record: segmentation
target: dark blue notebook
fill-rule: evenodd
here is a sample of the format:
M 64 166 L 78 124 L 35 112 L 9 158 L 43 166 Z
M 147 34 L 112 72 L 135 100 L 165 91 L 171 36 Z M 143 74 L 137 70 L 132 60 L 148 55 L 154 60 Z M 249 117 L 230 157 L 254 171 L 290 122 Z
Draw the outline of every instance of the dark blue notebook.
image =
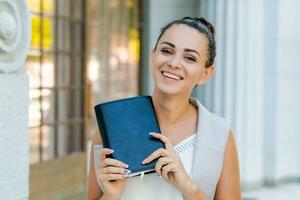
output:
M 160 130 L 151 96 L 138 96 L 99 104 L 94 107 L 104 149 L 105 148 L 110 148 L 115 151 L 111 155 L 112 158 L 119 160 L 129 165 L 129 170 L 131 170 L 130 176 L 134 176 L 143 172 L 146 173 L 154 171 L 156 160 L 143 166 L 141 162 L 153 152 L 160 148 L 164 148 L 164 144 L 160 140 L 152 138 L 148 133 L 153 132 L 160 133 Z

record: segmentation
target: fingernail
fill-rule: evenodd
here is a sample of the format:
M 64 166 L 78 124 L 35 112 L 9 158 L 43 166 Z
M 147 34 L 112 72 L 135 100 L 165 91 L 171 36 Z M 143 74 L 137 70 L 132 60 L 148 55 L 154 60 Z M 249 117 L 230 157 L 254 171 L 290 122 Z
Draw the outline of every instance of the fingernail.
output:
M 123 174 L 123 177 L 128 178 L 129 176 L 129 174 Z
M 130 166 L 127 164 L 122 164 L 123 167 L 128 168 Z
M 131 170 L 126 169 L 123 171 L 127 174 L 130 174 L 131 172 Z
M 109 149 L 109 152 L 112 153 L 115 151 L 113 149 Z
M 151 132 L 148 134 L 151 135 L 151 136 L 157 133 Z

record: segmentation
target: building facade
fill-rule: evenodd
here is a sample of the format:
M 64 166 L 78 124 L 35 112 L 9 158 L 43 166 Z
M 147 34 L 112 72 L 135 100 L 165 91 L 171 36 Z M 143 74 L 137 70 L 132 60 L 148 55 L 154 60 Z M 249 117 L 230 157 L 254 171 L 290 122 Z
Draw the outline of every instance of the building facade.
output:
M 151 94 L 153 85 L 149 63 L 149 54 L 155 43 L 161 27 L 171 20 L 187 16 L 204 16 L 215 25 L 217 42 L 216 75 L 207 85 L 194 91 L 193 95 L 200 99 L 210 110 L 232 121 L 239 154 L 243 190 L 247 190 L 299 181 L 300 173 L 300 160 L 297 155 L 300 149 L 298 132 L 300 128 L 297 122 L 299 115 L 299 95 L 292 86 L 299 85 L 298 76 L 300 72 L 299 59 L 296 52 L 300 47 L 300 42 L 296 34 L 300 26 L 292 23 L 297 13 L 298 1 L 268 0 L 261 1 L 231 0 L 221 1 L 213 0 L 37 0 L 26 0 L 31 17 L 30 21 L 32 34 L 26 67 L 13 71 L 13 75 L 20 78 L 12 78 L 11 82 L 6 77 L 13 77 L 0 67 L 0 93 L 7 97 L 0 100 L 1 131 L 0 138 L 1 144 L 7 144 L 4 140 L 12 132 L 17 132 L 21 137 L 17 152 L 23 151 L 19 157 L 29 158 L 23 161 L 28 167 L 20 169 L 19 173 L 24 174 L 21 194 L 32 199 L 84 199 L 87 177 L 89 147 L 91 139 L 98 132 L 93 109 L 95 104 L 110 100 L 131 96 Z M 8 161 L 6 165 L 1 164 L 1 171 L 5 171 L 11 162 L 8 154 L 0 153 L 2 159 Z M 21 112 L 20 118 L 8 117 L 5 113 L 17 113 Z M 0 45 L 0 62 L 7 55 Z M 17 129 L 11 121 L 19 121 L 23 128 Z M 0 34 L 4 34 L 3 23 L 0 18 Z M 21 100 L 21 104 L 14 103 L 10 99 Z M 29 181 L 25 181 L 30 169 Z M 22 106 L 8 107 L 13 104 Z M 27 119 L 26 106 L 29 114 Z M 13 188 L 13 183 L 7 187 Z M 25 79 L 28 74 L 29 82 Z M 4 11 L 0 10 L 1 17 Z M 28 138 L 29 143 L 24 143 Z

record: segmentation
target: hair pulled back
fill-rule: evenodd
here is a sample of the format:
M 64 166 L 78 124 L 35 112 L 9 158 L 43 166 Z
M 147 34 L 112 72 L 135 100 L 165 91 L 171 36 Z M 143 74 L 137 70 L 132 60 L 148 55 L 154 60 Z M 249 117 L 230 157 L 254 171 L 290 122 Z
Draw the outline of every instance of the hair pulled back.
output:
M 159 36 L 157 40 L 155 45 L 154 50 L 156 50 L 158 43 L 158 42 L 167 29 L 176 24 L 178 25 L 180 24 L 184 24 L 197 30 L 206 36 L 208 40 L 208 58 L 206 62 L 205 67 L 210 67 L 214 62 L 214 61 L 216 54 L 216 49 L 215 34 L 215 30 L 212 24 L 202 17 L 186 17 L 170 22 L 162 28 Z

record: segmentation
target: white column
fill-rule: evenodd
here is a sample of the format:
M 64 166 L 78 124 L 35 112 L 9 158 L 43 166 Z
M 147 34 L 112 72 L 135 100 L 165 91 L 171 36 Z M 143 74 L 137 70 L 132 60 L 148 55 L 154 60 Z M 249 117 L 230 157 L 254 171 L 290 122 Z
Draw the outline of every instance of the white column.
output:
M 276 118 L 277 108 L 278 77 L 279 72 L 278 69 L 278 18 L 278 0 L 264 0 L 264 47 L 264 67 L 263 65 L 264 73 L 264 88 L 263 123 L 263 129 L 264 141 L 263 145 L 264 151 L 263 150 L 264 158 L 264 181 L 265 185 L 274 185 L 276 177 L 275 178 L 275 173 L 277 166 L 276 161 L 276 157 L 277 153 L 276 150 L 278 146 L 278 136 L 277 138 L 278 129 L 275 127 L 278 122 Z
M 264 137 L 263 128 L 263 113 L 262 106 L 264 102 L 263 87 L 263 76 L 264 72 L 263 61 L 263 42 L 264 36 L 263 23 L 264 19 L 263 12 L 263 1 L 257 0 L 252 1 L 242 0 L 230 0 L 220 1 L 202 0 L 199 7 L 200 14 L 205 16 L 215 25 L 216 31 L 217 53 L 215 65 L 216 69 L 215 77 L 200 92 L 200 98 L 202 98 L 204 104 L 210 108 L 210 110 L 232 121 L 234 131 L 239 153 L 240 166 L 243 185 L 253 185 L 258 186 L 262 184 L 263 180 L 263 163 L 264 165 L 263 142 Z
M 299 54 L 300 50 L 300 40 L 299 36 L 300 28 L 300 24 L 297 22 L 300 17 L 299 9 L 300 3 L 298 0 L 291 0 L 287 1 L 283 0 L 278 0 L 278 59 L 278 66 L 277 64 L 278 72 L 278 81 L 277 85 L 278 89 L 277 96 L 277 108 L 276 117 L 277 123 L 273 125 L 276 126 L 277 132 L 276 164 L 277 166 L 275 173 L 276 173 L 276 178 L 282 182 L 299 180 L 300 174 L 300 155 L 299 157 L 300 149 L 300 125 L 299 121 L 300 117 L 300 94 L 299 90 L 300 80 L 300 58 Z
M 243 40 L 237 40 L 242 43 L 235 56 L 239 59 L 240 54 L 243 59 L 236 65 L 236 69 L 241 68 L 237 76 L 242 75 L 243 79 L 241 78 L 237 84 L 243 84 L 243 86 L 236 95 L 237 99 L 244 94 L 244 99 L 236 100 L 239 101 L 239 110 L 236 111 L 236 125 L 242 123 L 237 136 L 238 146 L 241 150 L 240 158 L 245 162 L 241 162 L 241 174 L 243 186 L 245 188 L 250 186 L 253 187 L 258 187 L 263 184 L 264 174 L 263 167 L 265 158 L 263 153 L 264 147 L 264 131 L 263 129 L 264 121 L 263 117 L 264 111 L 262 107 L 264 102 L 263 86 L 264 86 L 263 78 L 264 74 L 264 53 L 263 49 L 264 39 L 264 30 L 263 26 L 264 18 L 264 5 L 262 1 L 258 0 L 252 1 L 242 1 L 240 7 L 244 12 L 241 9 L 240 14 L 242 17 L 240 30 L 243 35 Z
M 200 96 L 204 99 L 203 103 L 210 106 L 213 111 L 233 121 L 233 127 L 236 133 L 236 138 L 239 154 L 242 181 L 244 189 L 255 188 L 265 185 L 275 185 L 279 183 L 299 180 L 300 174 L 299 144 L 300 95 L 297 88 L 300 83 L 300 59 L 299 55 L 300 43 L 299 35 L 300 29 L 299 23 L 295 23 L 295 19 L 299 18 L 299 10 L 300 2 L 296 0 L 287 1 L 283 0 L 255 0 L 251 1 L 243 0 L 227 0 L 223 1 L 201 0 L 199 11 L 215 24 L 217 35 L 217 53 L 216 64 L 217 72 L 214 79 L 205 88 Z M 211 91 L 214 92 L 211 98 Z M 213 99 L 213 105 L 210 104 Z
M 0 97 L 0 184 L 0 195 L 1 199 L 13 200 L 28 199 L 29 173 L 29 154 L 28 131 L 28 105 L 29 101 L 28 94 L 29 94 L 28 77 L 24 72 L 24 64 L 30 40 L 30 27 L 28 10 L 24 0 L 0 0 Z

